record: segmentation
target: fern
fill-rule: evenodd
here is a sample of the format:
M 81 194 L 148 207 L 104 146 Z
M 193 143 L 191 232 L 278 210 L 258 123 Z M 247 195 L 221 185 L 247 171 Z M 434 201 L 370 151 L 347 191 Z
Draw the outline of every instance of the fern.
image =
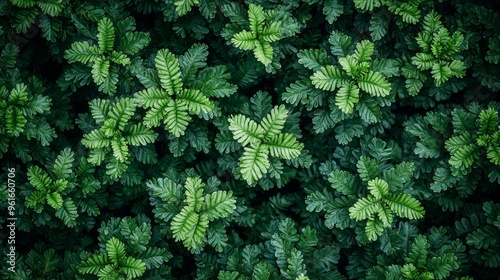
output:
M 155 182 L 148 182 L 148 187 L 152 190 L 152 194 L 161 198 L 166 202 L 173 203 L 179 207 L 175 214 L 174 213 L 167 215 L 167 221 L 172 219 L 170 225 L 173 237 L 177 241 L 182 241 L 185 247 L 191 250 L 201 250 L 204 245 L 207 234 L 210 230 L 214 221 L 223 218 L 227 217 L 232 214 L 236 207 L 236 201 L 233 197 L 233 193 L 219 190 L 204 195 L 205 185 L 199 177 L 188 177 L 184 184 L 183 205 L 181 209 L 181 194 L 175 183 L 167 179 L 159 179 Z M 166 209 L 158 209 L 159 212 L 165 212 Z
M 283 105 L 272 109 L 270 113 L 258 124 L 242 115 L 233 116 L 228 120 L 230 125 L 229 128 L 233 135 L 234 140 L 238 141 L 244 148 L 243 156 L 240 159 L 239 163 L 240 171 L 245 181 L 250 185 L 265 175 L 271 165 L 268 158 L 269 153 L 274 157 L 289 159 L 295 158 L 299 156 L 303 148 L 303 144 L 299 143 L 293 135 L 289 134 L 282 134 L 281 131 L 286 120 L 288 112 Z
M 261 5 L 250 4 L 248 8 L 248 18 L 250 27 L 250 31 L 244 30 L 234 35 L 231 40 L 235 47 L 244 50 L 253 50 L 255 58 L 265 66 L 269 65 L 273 60 L 274 54 L 273 47 L 270 43 L 280 40 L 282 36 L 280 33 L 281 21 L 271 21 L 266 18 L 266 14 Z M 268 11 L 268 13 L 272 13 L 272 11 Z
M 145 263 L 143 261 L 135 259 L 131 257 L 125 257 L 125 246 L 122 242 L 115 238 L 111 238 L 106 244 L 106 254 L 93 255 L 87 260 L 78 265 L 78 270 L 84 274 L 95 274 L 101 279 L 117 278 L 120 273 L 123 273 L 131 279 L 141 277 L 146 269 Z
M 334 91 L 338 88 L 335 100 L 335 105 L 345 114 L 350 114 L 354 113 L 355 106 L 361 100 L 366 100 L 368 104 L 372 99 L 365 97 L 360 90 L 367 93 L 373 97 L 385 97 L 389 95 L 391 90 L 391 85 L 384 76 L 379 72 L 369 70 L 373 62 L 371 56 L 373 55 L 374 45 L 370 41 L 365 40 L 356 44 L 356 49 L 353 54 L 338 58 L 342 69 L 329 65 L 322 67 L 310 77 L 312 84 L 318 89 L 329 91 Z M 338 38 L 339 34 L 333 33 L 330 42 L 338 46 L 342 37 Z M 343 51 L 339 54 L 345 55 Z M 370 106 L 376 110 L 375 106 Z

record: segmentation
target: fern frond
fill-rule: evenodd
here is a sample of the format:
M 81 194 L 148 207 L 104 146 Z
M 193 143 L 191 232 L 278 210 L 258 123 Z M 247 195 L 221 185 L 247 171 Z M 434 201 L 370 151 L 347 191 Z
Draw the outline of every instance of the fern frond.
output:
M 243 178 L 249 185 L 254 183 L 258 179 L 262 178 L 263 174 L 267 173 L 270 166 L 268 158 L 268 146 L 263 144 L 257 144 L 251 143 L 249 147 L 245 147 L 242 157 L 240 158 L 239 165 L 241 173 Z
M 91 257 L 86 260 L 81 262 L 77 267 L 78 271 L 83 274 L 93 274 L 95 275 L 102 269 L 110 262 L 107 254 L 98 254 L 96 255 L 91 255 Z
M 441 84 L 445 82 L 452 77 L 453 73 L 450 67 L 443 62 L 439 62 L 441 63 L 437 63 L 433 64 L 431 73 L 435 81 L 436 86 L 440 86 Z
M 380 200 L 381 199 L 386 196 L 389 192 L 389 185 L 384 180 L 377 178 L 374 179 L 369 181 L 368 184 L 368 188 L 370 192 L 375 198 Z
M 412 219 L 418 219 L 424 217 L 425 211 L 419 201 L 414 198 L 409 194 L 399 193 L 401 194 L 389 194 L 385 197 L 384 201 L 389 205 L 390 209 L 400 217 Z
M 181 16 L 188 14 L 187 13 L 191 11 L 193 6 L 199 4 L 199 0 L 177 0 L 174 2 L 175 8 L 176 6 L 176 11 L 180 17 Z
M 272 22 L 269 26 L 264 27 L 260 35 L 261 36 L 260 38 L 266 42 L 274 42 L 280 40 L 282 37 L 280 33 L 279 33 L 281 25 L 280 21 L 276 22 Z
M 65 225 L 69 227 L 73 227 L 77 224 L 76 220 L 79 216 L 76 205 L 71 198 L 66 198 L 63 203 L 62 207 L 57 210 L 55 214 L 55 216 L 62 220 Z
M 121 241 L 114 237 L 111 237 L 106 244 L 106 248 L 107 254 L 111 262 L 118 264 L 125 258 L 125 246 Z
M 130 256 L 120 262 L 120 271 L 124 272 L 130 279 L 141 277 L 146 270 L 146 265 L 142 260 L 134 258 Z
M 60 15 L 60 13 L 64 10 L 65 6 L 65 2 L 56 0 L 54 1 L 37 1 L 37 4 L 39 8 L 40 8 L 42 12 L 53 17 Z
M 296 138 L 291 134 L 286 133 L 284 134 L 279 134 L 269 139 L 266 143 L 272 156 L 277 157 L 284 159 L 290 159 L 295 158 L 299 156 L 304 146 L 302 143 L 298 142 Z
M 58 178 L 67 178 L 73 172 L 72 167 L 74 160 L 74 154 L 71 150 L 70 148 L 64 148 L 58 156 L 55 161 L 54 168 L 54 175 Z
M 159 88 L 153 87 L 152 88 L 148 88 L 140 91 L 134 94 L 134 96 L 133 101 L 137 103 L 137 105 L 144 108 L 148 108 L 152 107 L 159 102 L 170 98 L 167 92 Z
M 256 36 L 252 33 L 246 30 L 244 30 L 234 35 L 231 41 L 235 46 L 236 47 L 243 50 L 250 50 L 254 49 L 256 44 L 257 40 Z
M 255 46 L 253 50 L 256 59 L 260 62 L 266 66 L 272 62 L 274 52 L 272 47 L 269 42 L 256 40 L 258 41 L 255 41 Z
M 384 76 L 377 72 L 369 71 L 368 73 L 362 76 L 358 83 L 359 87 L 364 91 L 368 93 L 372 96 L 384 97 L 390 94 L 391 86 Z
M 297 54 L 298 58 L 299 58 L 298 62 L 303 65 L 303 66 L 316 72 L 317 71 L 322 67 L 324 67 L 328 62 L 328 57 L 326 51 L 323 49 L 307 49 L 303 50 L 300 50 Z
M 259 143 L 262 136 L 264 132 L 261 126 L 252 120 L 242 115 L 237 115 L 229 118 L 229 125 L 230 123 L 229 129 L 233 134 L 233 138 L 237 141 L 243 146 L 245 146 L 249 143 Z
M 56 210 L 60 209 L 63 205 L 63 199 L 59 192 L 54 192 L 52 193 L 48 193 L 46 196 L 47 204 L 54 208 Z
M 131 99 L 127 98 L 123 98 L 119 100 L 119 102 L 115 104 L 111 111 L 109 112 L 109 116 L 110 120 L 114 120 L 116 123 L 116 128 L 119 130 L 123 130 L 125 126 L 134 114 L 136 107 L 136 105 Z
M 92 62 L 97 58 L 101 56 L 101 52 L 96 46 L 92 46 L 86 41 L 76 42 L 72 43 L 70 49 L 66 50 L 64 54 L 64 58 L 69 61 L 68 63 L 80 62 L 86 65 L 88 62 Z
M 99 99 L 95 99 L 89 102 L 89 106 L 91 113 L 92 117 L 93 117 L 97 124 L 101 124 L 102 125 L 106 119 L 109 112 L 110 106 L 109 102 L 107 100 Z
M 288 111 L 283 104 L 278 107 L 274 107 L 268 115 L 261 121 L 260 125 L 263 131 L 263 137 L 264 141 L 268 140 L 279 134 L 283 128 L 285 122 L 288 115 Z
M 248 16 L 250 24 L 250 27 L 251 33 L 257 36 L 261 34 L 263 30 L 263 27 L 265 19 L 265 14 L 262 7 L 260 5 L 250 4 L 248 10 Z
M 371 56 L 373 55 L 374 49 L 374 44 L 368 40 L 364 40 L 356 44 L 356 49 L 354 54 L 354 58 L 358 61 L 358 63 L 371 61 Z
M 382 221 L 376 218 L 372 218 L 367 221 L 367 223 L 365 229 L 365 233 L 367 234 L 368 240 L 374 241 L 378 239 L 382 234 L 383 230 L 383 225 Z
M 332 91 L 346 83 L 340 69 L 329 65 L 325 67 L 322 67 L 310 77 L 312 83 L 316 88 L 324 90 Z
M 176 137 L 180 137 L 180 136 L 185 134 L 185 131 L 188 125 L 192 118 L 188 115 L 188 107 L 184 101 L 178 100 L 171 100 L 165 108 L 165 119 L 164 121 L 165 125 L 165 129 L 171 133 Z
M 356 177 L 350 173 L 345 171 L 335 170 L 334 171 L 333 170 L 328 178 L 328 180 L 331 184 L 332 189 L 333 188 L 344 195 L 348 195 L 355 194 L 354 190 L 355 190 Z
M 183 101 L 187 104 L 189 111 L 195 114 L 200 114 L 201 112 L 206 113 L 210 112 L 214 108 L 214 104 L 200 91 L 195 89 L 183 89 L 177 96 L 177 98 Z
M 83 136 L 82 143 L 85 147 L 95 149 L 107 147 L 110 145 L 110 139 L 104 135 L 104 133 L 100 130 L 95 129 L 89 133 L 88 133 Z
M 101 53 L 102 53 L 113 50 L 114 43 L 115 37 L 115 31 L 112 23 L 110 19 L 106 18 L 104 18 L 99 21 L 98 26 L 98 35 L 97 33 L 98 45 Z
M 110 66 L 110 61 L 104 57 L 103 56 L 99 56 L 94 59 L 94 62 L 92 66 L 92 71 L 91 71 L 94 82 L 98 85 L 100 85 L 104 83 L 109 74 Z
M 360 98 L 359 93 L 359 89 L 353 82 L 349 82 L 343 84 L 337 93 L 335 100 L 335 104 L 343 113 L 348 114 L 352 114 L 354 111 L 354 105 L 358 103 Z
M 203 193 L 205 185 L 199 177 L 194 178 L 189 176 L 186 181 L 184 186 L 186 190 L 185 193 L 186 197 L 184 201 L 186 208 L 196 212 L 199 212 L 204 203 L 204 198 Z
M 6 111 L 5 114 L 5 124 L 7 128 L 7 132 L 11 135 L 16 137 L 20 135 L 24 130 L 24 126 L 27 124 L 27 120 L 20 109 L 16 107 L 12 106 L 9 106 Z
M 131 126 L 130 126 L 125 129 L 125 139 L 130 145 L 137 146 L 146 145 L 152 143 L 154 143 L 155 140 L 158 136 L 158 134 L 147 128 L 141 124 L 135 124 Z
M 379 200 L 372 196 L 368 196 L 360 199 L 351 207 L 349 209 L 349 217 L 358 221 L 361 220 L 365 220 L 372 216 L 374 214 L 380 211 L 381 207 L 382 207 L 379 201 Z
M 205 195 L 205 203 L 202 210 L 207 216 L 208 220 L 212 221 L 216 219 L 229 216 L 236 208 L 236 200 L 233 196 L 232 190 L 228 192 L 224 191 L 217 191 L 210 194 Z
M 181 78 L 181 73 L 178 59 L 168 49 L 162 49 L 157 52 L 155 59 L 155 65 L 158 71 L 158 75 L 160 79 L 161 86 L 171 95 L 179 92 L 182 88 L 183 84 Z
M 354 0 L 354 4 L 357 9 L 364 11 L 371 11 L 376 7 L 380 7 L 381 3 L 380 0 Z
M 124 139 L 126 138 L 117 135 L 117 136 L 112 139 L 111 140 L 111 145 L 113 153 L 113 155 L 117 160 L 121 162 L 125 162 L 128 158 L 129 157 L 129 153 L 128 142 Z

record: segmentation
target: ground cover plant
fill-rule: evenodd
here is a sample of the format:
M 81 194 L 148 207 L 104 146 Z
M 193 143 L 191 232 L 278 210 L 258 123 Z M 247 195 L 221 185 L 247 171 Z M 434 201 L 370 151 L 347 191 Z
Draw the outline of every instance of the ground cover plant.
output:
M 500 18 L 493 1 L 479 0 L 113 0 L 99 1 L 37 0 L 0 0 L 0 195 L 1 279 L 257 279 L 497 279 L 500 274 L 500 98 Z

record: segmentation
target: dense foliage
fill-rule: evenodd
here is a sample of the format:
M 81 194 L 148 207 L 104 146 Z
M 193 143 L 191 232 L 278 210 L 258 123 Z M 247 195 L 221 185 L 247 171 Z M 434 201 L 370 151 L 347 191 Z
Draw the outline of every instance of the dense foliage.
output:
M 0 188 L 2 260 L 0 279 L 312 279 L 496 279 L 500 273 L 500 102 L 500 15 L 494 11 L 495 1 L 479 0 L 126 0 L 0 0 Z M 15 193 L 15 258 L 10 255 L 8 206 Z

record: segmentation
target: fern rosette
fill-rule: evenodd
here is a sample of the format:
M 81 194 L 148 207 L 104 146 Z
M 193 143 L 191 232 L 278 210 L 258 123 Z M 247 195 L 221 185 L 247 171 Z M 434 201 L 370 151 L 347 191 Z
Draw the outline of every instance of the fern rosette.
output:
M 269 159 L 269 155 L 283 159 L 292 159 L 299 156 L 304 146 L 291 134 L 281 133 L 287 118 L 288 111 L 283 104 L 273 108 L 269 114 L 258 124 L 244 115 L 237 115 L 229 118 L 229 130 L 233 133 L 233 138 L 243 146 L 244 150 L 239 162 L 240 172 L 244 180 L 250 185 L 262 177 L 268 170 L 270 166 Z
M 184 135 L 188 125 L 192 120 L 191 115 L 207 115 L 215 108 L 215 104 L 208 97 L 223 97 L 231 95 L 236 91 L 236 87 L 226 82 L 229 77 L 224 67 L 206 68 L 198 73 L 198 69 L 206 66 L 207 46 L 196 44 L 183 56 L 178 58 L 167 49 L 158 50 L 155 58 L 156 74 L 154 78 L 160 82 L 149 84 L 150 88 L 137 92 L 134 96 L 134 101 L 141 107 L 148 109 L 144 118 L 144 125 L 150 128 L 163 124 L 165 129 L 177 138 Z M 186 88 L 185 84 L 191 85 L 191 88 Z

